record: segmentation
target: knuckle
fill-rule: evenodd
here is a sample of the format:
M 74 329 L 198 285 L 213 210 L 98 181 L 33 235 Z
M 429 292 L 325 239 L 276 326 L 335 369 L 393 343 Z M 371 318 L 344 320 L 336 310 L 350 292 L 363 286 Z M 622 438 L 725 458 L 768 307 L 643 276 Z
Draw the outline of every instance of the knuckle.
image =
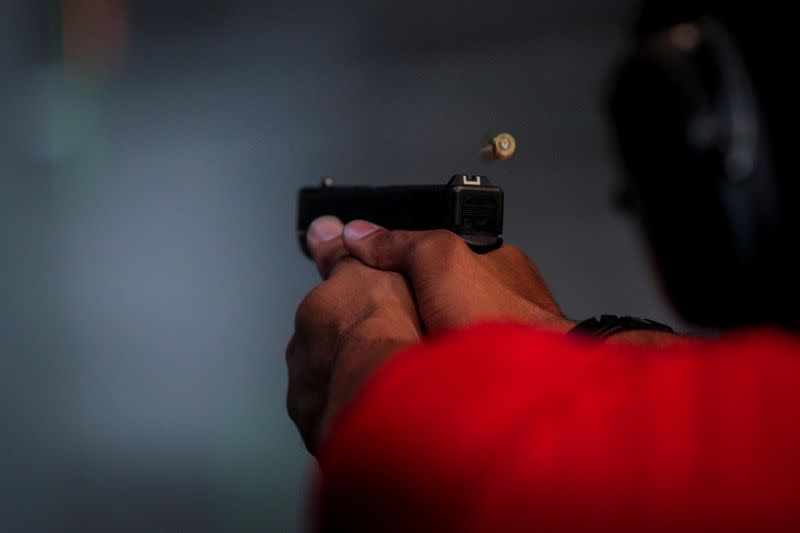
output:
M 303 317 L 312 313 L 319 305 L 321 300 L 321 296 L 323 292 L 323 285 L 319 285 L 311 290 L 303 299 L 299 305 L 296 313 L 298 317 Z
M 329 282 L 323 282 L 308 293 L 301 302 L 298 307 L 295 316 L 295 327 L 296 331 L 301 332 L 317 317 L 324 313 L 325 309 L 330 306 L 331 298 L 331 290 Z

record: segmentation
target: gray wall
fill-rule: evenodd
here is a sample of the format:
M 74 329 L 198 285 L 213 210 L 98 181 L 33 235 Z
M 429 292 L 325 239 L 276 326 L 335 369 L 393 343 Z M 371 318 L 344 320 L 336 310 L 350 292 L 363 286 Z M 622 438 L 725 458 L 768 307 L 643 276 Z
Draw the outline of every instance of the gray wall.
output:
M 12 55 L 3 74 L 2 176 L 0 199 L 5 268 L 0 278 L 5 297 L 3 348 L 8 455 L 0 463 L 8 496 L 3 531 L 36 529 L 163 531 L 229 530 L 300 531 L 304 523 L 312 464 L 285 413 L 284 349 L 297 303 L 317 281 L 313 267 L 300 255 L 294 234 L 295 190 L 330 174 L 343 184 L 439 183 L 455 172 L 486 173 L 507 192 L 506 238 L 536 259 L 567 315 L 578 318 L 605 312 L 638 314 L 677 323 L 659 296 L 634 226 L 609 207 L 618 174 L 602 114 L 601 91 L 608 67 L 620 48 L 629 4 L 571 1 L 558 4 L 509 2 L 504 13 L 467 2 L 456 12 L 436 3 L 411 2 L 383 7 L 349 6 L 335 10 L 312 4 L 304 12 L 280 2 L 254 9 L 243 2 L 201 2 L 193 14 L 141 1 L 134 10 L 132 47 L 123 67 L 102 83 L 64 72 L 41 53 L 42 11 L 19 8 L 15 30 L 6 33 Z M 512 162 L 486 163 L 476 155 L 483 133 L 496 128 L 516 135 L 520 152 Z

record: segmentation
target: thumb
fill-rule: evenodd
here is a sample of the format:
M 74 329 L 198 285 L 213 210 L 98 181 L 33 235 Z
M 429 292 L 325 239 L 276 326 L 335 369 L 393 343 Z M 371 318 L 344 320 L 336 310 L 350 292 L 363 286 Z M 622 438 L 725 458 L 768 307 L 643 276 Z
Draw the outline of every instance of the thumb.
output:
M 421 275 L 429 276 L 441 274 L 453 267 L 453 260 L 463 259 L 469 249 L 463 240 L 451 232 L 444 230 L 418 231 L 388 230 L 366 221 L 358 220 L 346 225 L 343 232 L 343 238 L 345 246 L 351 255 L 372 268 L 403 273 L 413 279 Z

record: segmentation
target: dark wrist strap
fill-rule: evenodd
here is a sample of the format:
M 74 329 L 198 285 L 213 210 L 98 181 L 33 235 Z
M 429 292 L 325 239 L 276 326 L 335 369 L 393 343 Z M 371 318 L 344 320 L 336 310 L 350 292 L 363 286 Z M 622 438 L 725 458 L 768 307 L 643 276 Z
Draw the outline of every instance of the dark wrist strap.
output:
M 576 337 L 591 338 L 600 341 L 618 333 L 637 330 L 648 330 L 669 333 L 675 333 L 672 328 L 664 324 L 651 320 L 628 316 L 602 315 L 598 318 L 594 317 L 581 321 L 568 332 L 567 335 Z

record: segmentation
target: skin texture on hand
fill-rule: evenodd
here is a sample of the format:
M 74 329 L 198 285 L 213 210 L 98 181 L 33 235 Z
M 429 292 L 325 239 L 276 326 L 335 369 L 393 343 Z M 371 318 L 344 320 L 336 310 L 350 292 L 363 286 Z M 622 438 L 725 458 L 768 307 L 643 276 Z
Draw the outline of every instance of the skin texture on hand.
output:
M 483 256 L 472 252 L 463 240 L 451 232 L 440 230 L 419 232 L 389 231 L 364 221 L 356 221 L 345 226 L 344 243 L 350 253 L 366 265 L 382 270 L 399 272 L 407 276 L 414 290 L 421 319 L 427 331 L 456 328 L 481 322 L 506 321 L 523 323 L 545 330 L 564 333 L 575 324 L 564 317 L 533 262 L 514 246 L 506 245 Z
M 352 255 L 366 264 L 382 270 L 398 271 L 406 275 L 413 286 L 421 319 L 428 331 L 461 327 L 481 322 L 502 321 L 526 324 L 541 330 L 566 334 L 576 323 L 565 318 L 534 263 L 518 249 L 507 244 L 496 250 L 483 255 L 474 254 L 460 237 L 443 230 L 422 232 L 388 231 L 365 221 L 353 221 L 344 228 L 344 244 Z M 656 347 L 688 342 L 685 338 L 675 334 L 646 330 L 637 330 L 616 334 L 606 339 L 605 343 Z

